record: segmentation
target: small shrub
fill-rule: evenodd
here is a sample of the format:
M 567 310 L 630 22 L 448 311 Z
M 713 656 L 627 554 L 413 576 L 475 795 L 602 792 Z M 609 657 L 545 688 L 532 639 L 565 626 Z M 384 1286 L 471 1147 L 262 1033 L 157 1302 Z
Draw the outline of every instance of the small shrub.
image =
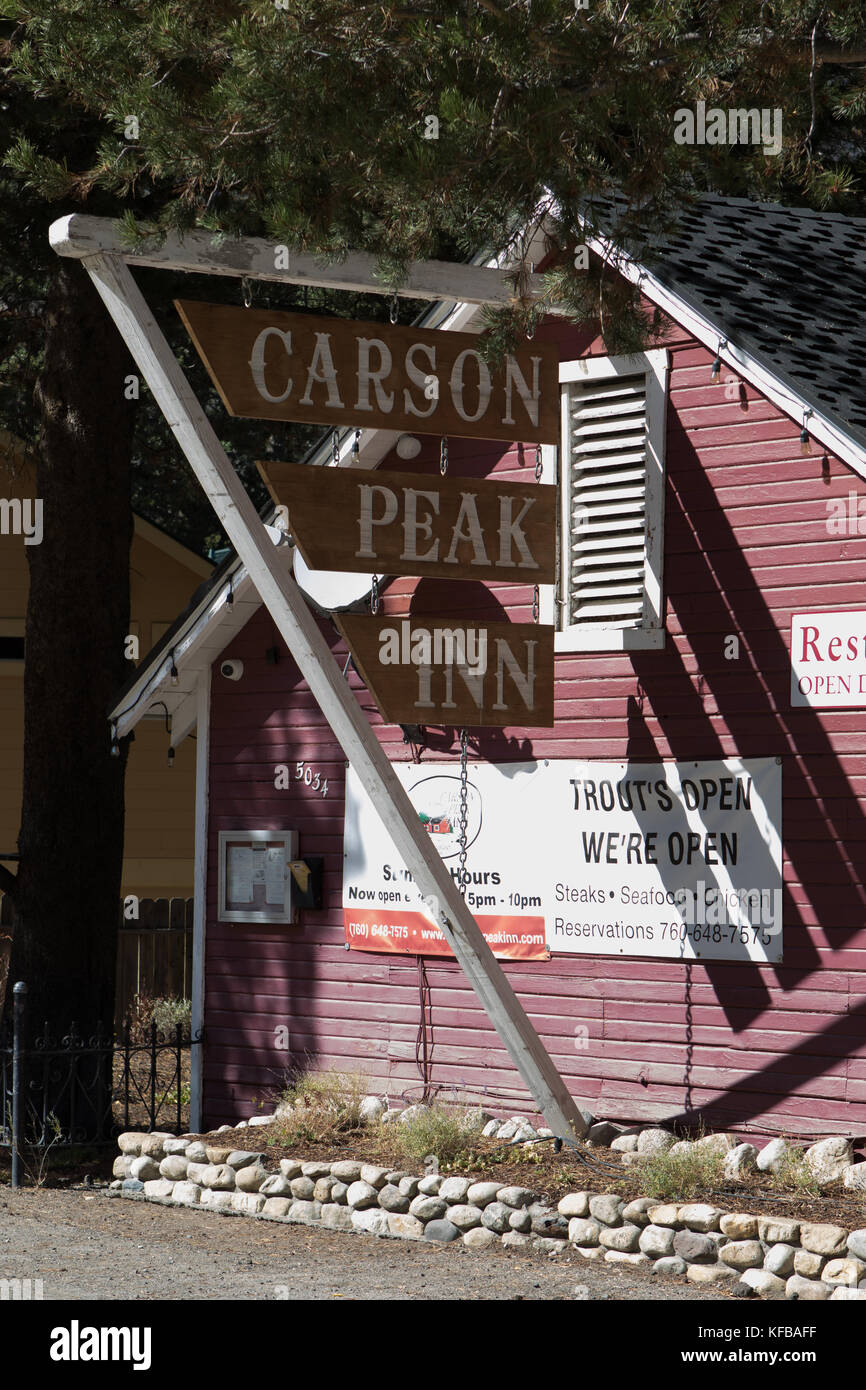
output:
M 406 1122 L 397 1122 L 383 1131 L 387 1136 L 388 1147 L 398 1159 L 413 1163 L 421 1163 L 428 1155 L 435 1154 L 441 1167 L 454 1164 L 461 1158 L 470 1163 L 474 1142 L 478 1133 L 475 1121 L 476 1111 L 469 1108 L 435 1105 L 417 1110 Z
M 178 1103 L 178 1089 L 176 1085 L 174 1088 L 168 1090 L 162 1098 L 158 1102 L 160 1106 L 165 1102 L 170 1106 L 176 1107 Z M 182 1083 L 180 1087 L 180 1102 L 181 1107 L 189 1107 L 191 1095 L 190 1085 L 186 1083 Z
M 771 1180 L 773 1186 L 789 1192 L 798 1192 L 810 1195 L 820 1195 L 822 1191 L 821 1185 L 806 1163 L 804 1150 L 797 1150 L 786 1152 L 776 1172 L 767 1175 Z
M 40 1188 L 44 1186 L 47 1179 L 52 1150 L 62 1142 L 63 1134 L 61 1124 L 54 1112 L 49 1113 L 43 1129 L 35 1113 L 31 1111 L 31 1115 L 25 1115 L 24 1131 L 18 1153 L 20 1163 L 25 1175 L 35 1187 Z M 10 1101 L 7 1106 L 7 1118 L 4 1130 L 4 1142 L 8 1141 L 10 1145 L 9 1154 L 10 1170 L 12 1159 L 12 1106 Z M 38 1143 L 37 1138 L 41 1132 L 47 1132 L 51 1136 L 46 1143 Z
M 129 1023 L 131 1041 L 136 1044 L 149 1041 L 151 1025 L 155 1024 L 158 1033 L 172 1040 L 178 1023 L 185 1034 L 190 1032 L 191 1026 L 191 1001 L 178 997 L 155 997 L 142 990 L 127 1009 L 123 1024 Z
M 362 1100 L 369 1092 L 367 1079 L 359 1073 L 343 1072 L 306 1072 L 285 1088 L 278 1102 L 287 1109 L 271 1127 L 274 1141 L 287 1144 L 305 1142 L 325 1142 L 334 1135 L 359 1130 L 362 1124 L 360 1110 Z
M 708 1189 L 715 1190 L 728 1184 L 724 1174 L 724 1156 L 703 1148 L 673 1155 L 664 1152 L 652 1155 L 640 1163 L 636 1170 L 642 1194 L 660 1199 L 689 1201 L 699 1196 Z
M 164 997 L 153 1000 L 152 1021 L 156 1026 L 158 1032 L 173 1039 L 177 1025 L 180 1025 L 184 1034 L 189 1034 L 191 1027 L 191 1001 L 178 997 Z
M 139 1043 L 143 1042 L 151 1024 L 155 999 L 145 990 L 135 996 L 125 1011 L 123 1022 L 124 1028 L 128 1026 L 131 1043 Z

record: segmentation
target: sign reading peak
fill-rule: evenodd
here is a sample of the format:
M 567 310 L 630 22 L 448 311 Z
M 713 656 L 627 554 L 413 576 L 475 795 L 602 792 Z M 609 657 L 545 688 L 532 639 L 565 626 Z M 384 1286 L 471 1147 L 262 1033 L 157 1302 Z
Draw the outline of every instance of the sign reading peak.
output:
M 458 579 L 515 581 L 531 584 L 549 584 L 555 581 L 556 488 L 550 485 L 417 474 L 379 470 L 324 468 L 277 462 L 258 463 L 259 470 L 276 503 L 288 509 L 289 528 L 305 562 L 314 569 Z
M 334 425 L 351 425 L 444 435 L 552 444 L 557 442 L 559 417 L 558 352 L 555 345 L 533 341 L 492 368 L 485 360 L 479 335 L 187 301 L 175 301 L 181 317 L 229 413 L 239 416 Z

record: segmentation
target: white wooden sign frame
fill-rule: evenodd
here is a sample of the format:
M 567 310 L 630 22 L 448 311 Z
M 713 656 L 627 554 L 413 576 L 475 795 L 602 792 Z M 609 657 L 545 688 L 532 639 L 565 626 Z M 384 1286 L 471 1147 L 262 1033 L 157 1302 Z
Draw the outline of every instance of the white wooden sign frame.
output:
M 233 244 L 197 233 L 146 258 L 124 247 L 111 220 L 74 215 L 53 223 L 48 236 L 56 253 L 80 260 L 92 280 L 293 657 L 364 788 L 377 805 L 396 846 L 423 896 L 437 905 L 439 921 L 452 950 L 550 1129 L 561 1138 L 585 1136 L 587 1123 L 487 943 L 442 859 L 433 847 L 385 753 L 342 675 L 295 580 L 283 571 L 275 547 L 131 273 L 128 262 L 198 273 L 245 275 L 251 279 L 292 280 L 290 272 L 275 272 L 275 245 L 256 238 Z M 502 303 L 508 281 L 505 271 L 450 265 L 444 283 L 436 262 L 427 273 L 422 262 L 400 294 L 441 299 L 464 297 L 471 287 L 477 303 Z M 382 293 L 382 285 L 373 281 L 370 258 L 363 258 L 351 283 L 336 283 L 333 268 L 312 266 L 306 282 Z

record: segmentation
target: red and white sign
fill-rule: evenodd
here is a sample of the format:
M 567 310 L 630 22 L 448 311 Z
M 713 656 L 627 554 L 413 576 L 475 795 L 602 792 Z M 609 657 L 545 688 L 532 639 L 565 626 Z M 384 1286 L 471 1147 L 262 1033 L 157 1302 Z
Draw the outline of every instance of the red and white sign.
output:
M 533 855 L 510 852 L 513 843 L 531 835 L 530 816 L 519 812 L 519 794 L 536 774 L 537 764 L 470 765 L 467 790 L 467 903 L 496 958 L 547 960 L 546 925 Z M 440 926 L 437 906 L 421 896 L 353 769 L 347 770 L 344 849 L 343 910 L 346 941 L 351 948 L 378 952 L 452 957 L 451 949 Z M 416 809 L 419 819 L 454 877 L 459 873 L 461 801 L 459 767 L 454 764 L 395 764 L 394 769 Z
M 816 708 L 849 707 L 866 707 L 866 609 L 793 614 L 791 622 L 791 704 L 797 707 L 808 706 Z

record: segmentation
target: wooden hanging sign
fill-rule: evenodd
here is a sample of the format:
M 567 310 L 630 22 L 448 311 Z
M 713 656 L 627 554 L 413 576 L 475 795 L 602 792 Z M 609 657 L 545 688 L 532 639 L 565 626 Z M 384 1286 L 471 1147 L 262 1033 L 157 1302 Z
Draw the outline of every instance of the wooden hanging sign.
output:
M 287 507 L 289 529 L 306 563 L 313 569 L 473 580 L 501 580 L 537 584 L 555 583 L 556 521 L 556 488 L 552 485 L 417 474 L 391 471 L 317 467 L 279 462 L 258 462 L 258 467 L 275 503 Z
M 554 722 L 554 627 L 541 625 L 462 621 L 449 617 L 372 617 L 344 614 L 333 618 L 348 645 L 357 668 L 387 723 L 483 727 L 551 727 Z
M 497 440 L 556 444 L 559 430 L 558 350 L 553 344 L 530 341 L 493 369 L 483 358 L 480 335 L 188 301 L 174 303 L 229 413 L 237 416 Z

